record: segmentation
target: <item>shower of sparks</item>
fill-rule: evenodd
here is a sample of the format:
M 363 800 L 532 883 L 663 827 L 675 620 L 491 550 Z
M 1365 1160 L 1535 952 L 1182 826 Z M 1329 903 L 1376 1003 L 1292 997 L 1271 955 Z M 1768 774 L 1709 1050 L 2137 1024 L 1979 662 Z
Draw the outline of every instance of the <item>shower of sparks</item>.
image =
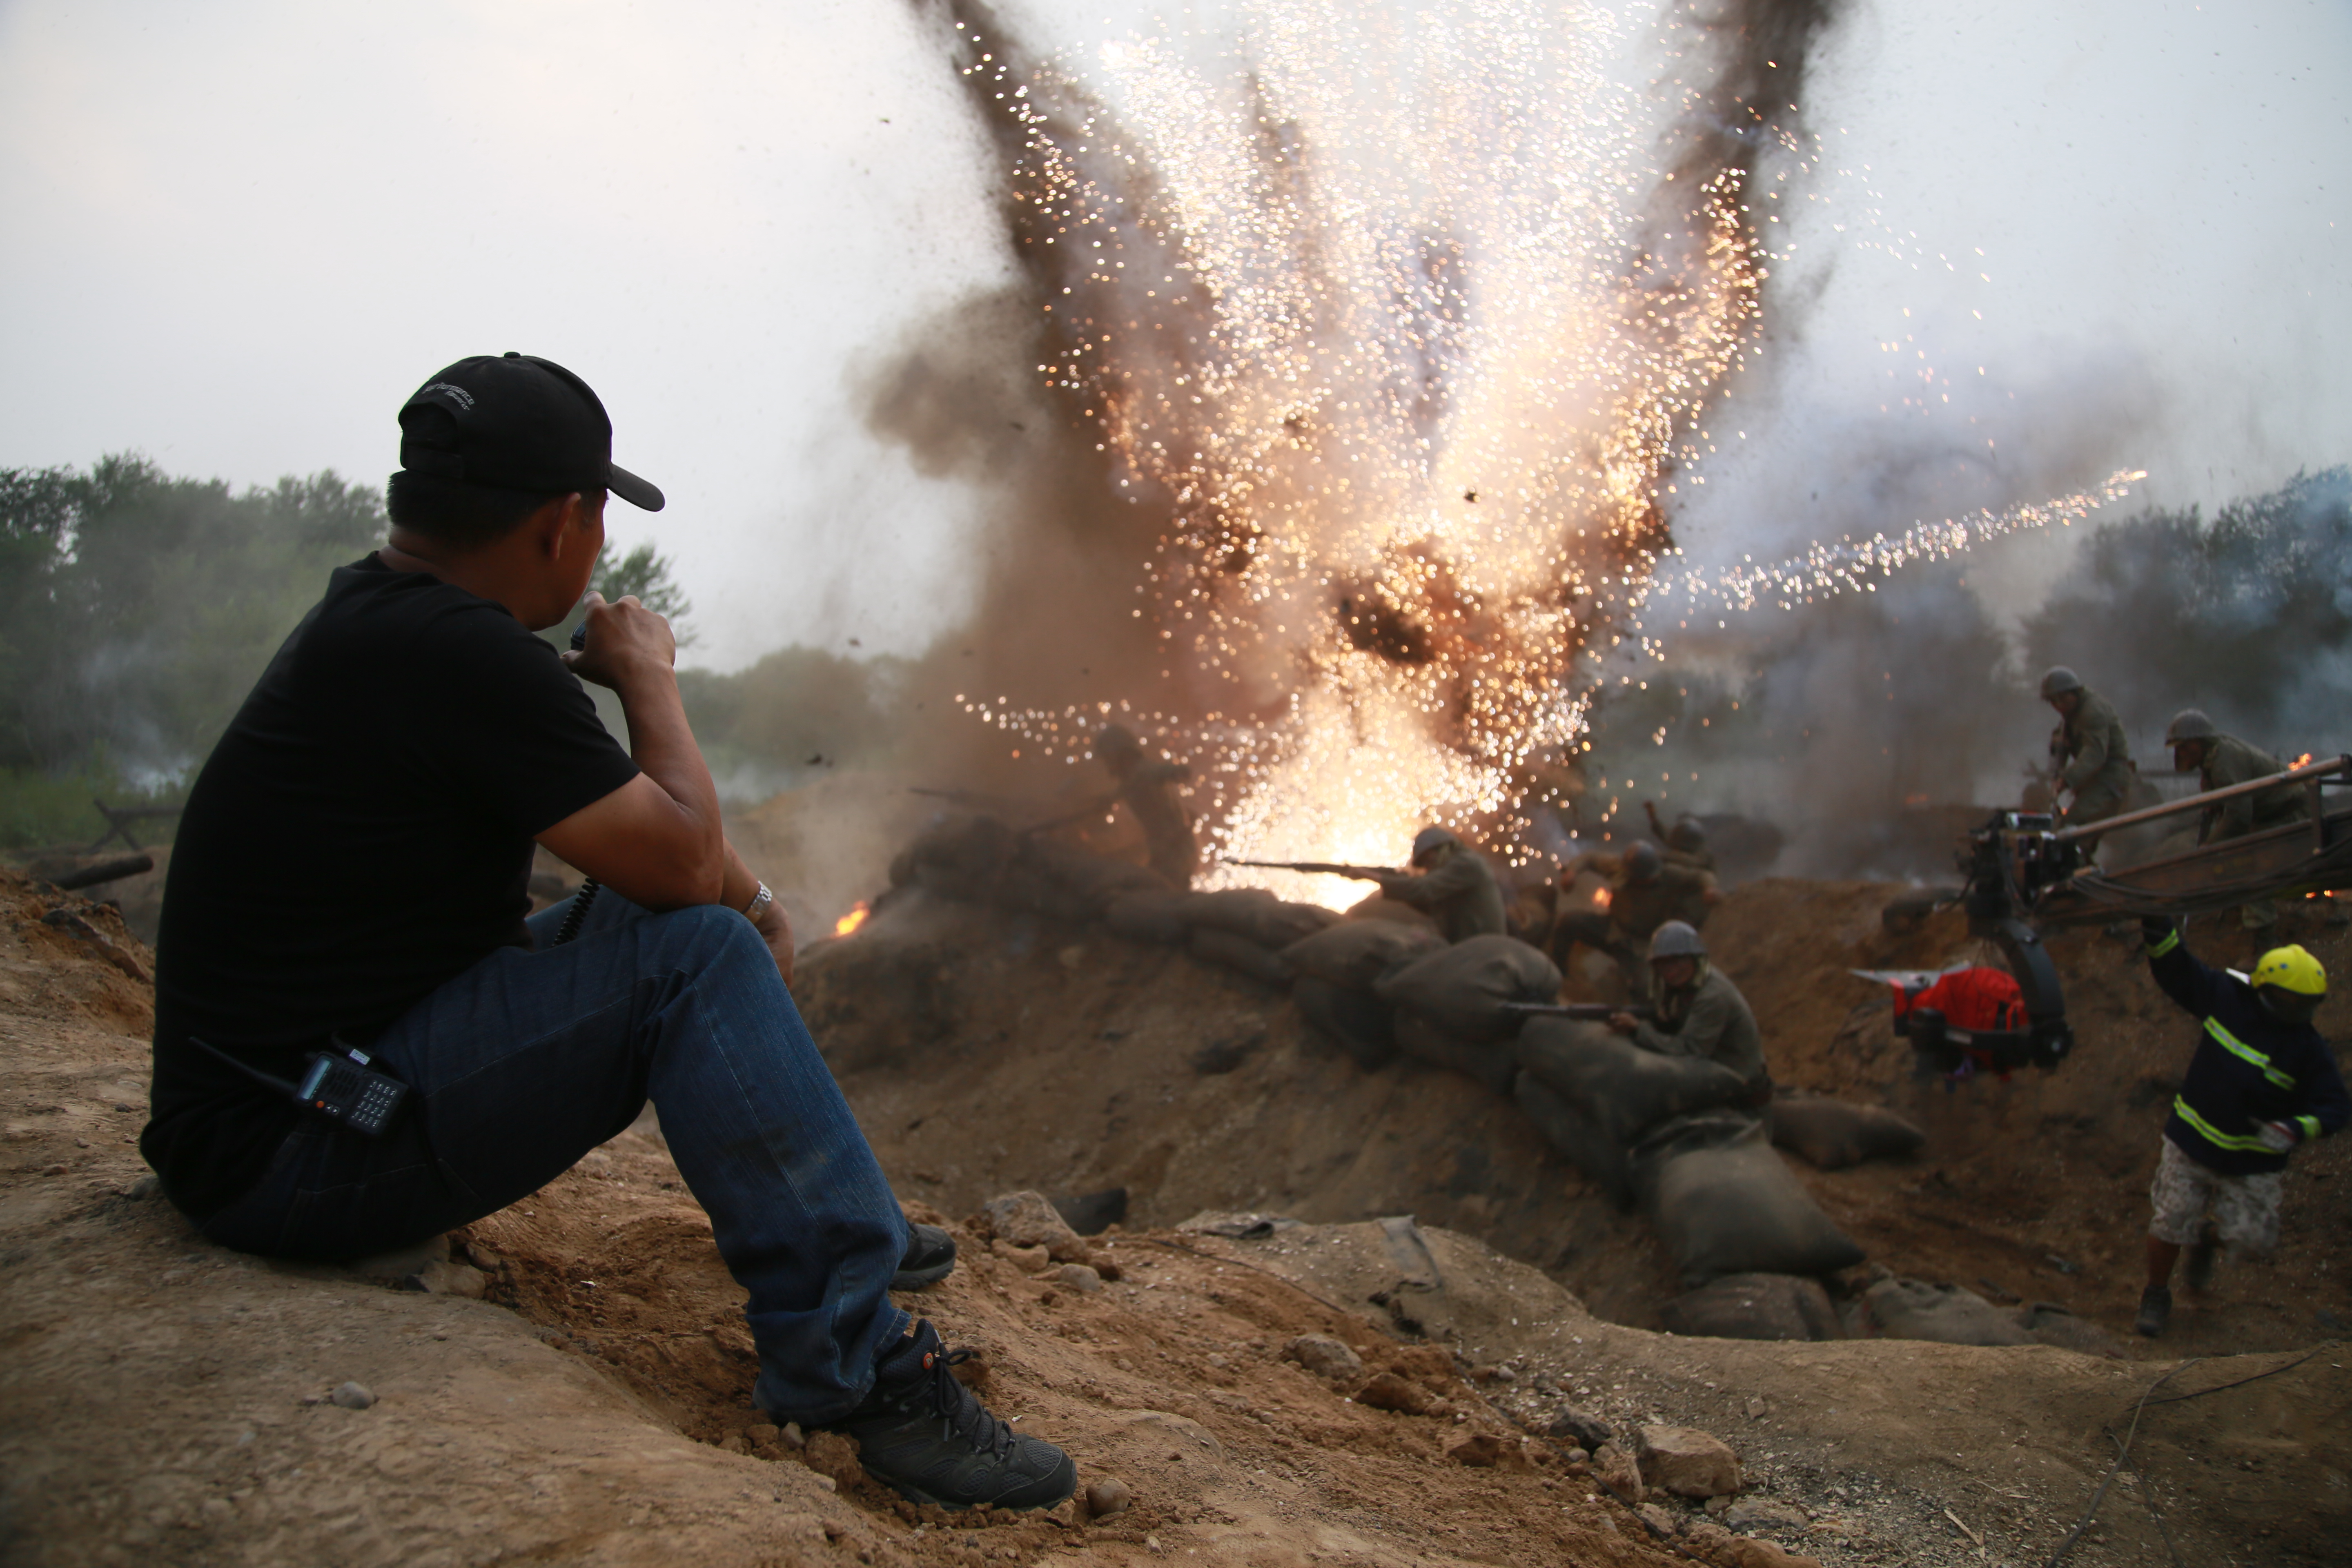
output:
M 1382 9 L 1328 0 L 1264 0 L 1231 76 L 1212 80 L 1166 40 L 1109 45 L 1099 62 L 1120 103 L 1117 116 L 1067 68 L 1024 62 L 971 11 L 959 22 L 969 86 L 1012 144 L 1012 229 L 1024 266 L 1044 285 L 1052 354 L 1035 372 L 1115 457 L 1118 493 L 1170 520 L 1139 582 L 1136 609 L 1202 713 L 1142 713 L 1108 701 L 1050 713 L 971 697 L 963 705 L 1036 757 L 1086 758 L 1097 726 L 1113 718 L 1194 764 L 1194 800 L 1218 855 L 1396 864 L 1419 825 L 1447 821 L 1494 845 L 1517 841 L 1580 748 L 1600 658 L 1662 655 L 1641 627 L 1644 604 L 1669 591 L 1738 605 L 1793 599 L 2091 502 L 2083 498 L 1816 551 L 1783 566 L 1661 578 L 1675 552 L 1659 504 L 1675 472 L 1708 450 L 1703 414 L 1759 345 L 1759 291 L 1775 255 L 1760 237 L 1817 161 L 1816 149 L 1748 108 L 1742 167 L 1664 174 L 1643 128 L 1659 110 L 1607 79 L 1613 21 L 1588 5 L 1498 2 L 1402 23 Z M 1341 890 L 1283 874 L 1220 873 L 1327 899 Z
M 2071 524 L 2129 495 L 2131 487 L 2147 477 L 2146 470 L 2118 470 L 2094 489 L 2041 502 L 1979 511 L 1963 518 L 1916 523 L 1899 534 L 1812 543 L 1802 554 L 1773 564 L 1755 565 L 1751 559 L 1719 573 L 1657 571 L 1646 593 L 1645 607 L 1655 610 L 1681 595 L 1696 609 L 1700 604 L 1744 612 L 1768 603 L 1784 610 L 1850 592 L 1875 592 L 1876 583 L 1908 566 L 1953 557 L 1983 542 L 2017 532 Z

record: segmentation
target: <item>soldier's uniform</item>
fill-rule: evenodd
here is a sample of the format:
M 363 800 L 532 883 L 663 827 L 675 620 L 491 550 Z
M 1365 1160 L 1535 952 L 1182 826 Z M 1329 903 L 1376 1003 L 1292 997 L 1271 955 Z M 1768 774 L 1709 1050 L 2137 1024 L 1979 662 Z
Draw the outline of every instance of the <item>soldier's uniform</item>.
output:
M 1551 944 L 1554 958 L 1564 964 L 1568 947 L 1578 941 L 1611 955 L 1632 982 L 1640 984 L 1643 976 L 1643 950 L 1660 925 L 1678 919 L 1696 928 L 1704 924 L 1718 884 L 1712 873 L 1665 861 L 1662 854 L 1656 872 L 1645 880 L 1634 880 L 1631 857 L 1596 854 L 1584 857 L 1570 870 L 1595 869 L 1608 879 L 1611 899 L 1607 910 L 1574 910 L 1560 913 L 1552 923 Z
M 1695 984 L 1683 989 L 1658 988 L 1655 1019 L 1642 1021 L 1629 1037 L 1635 1045 L 1662 1055 L 1708 1058 L 1738 1073 L 1754 1092 L 1769 1086 L 1760 1031 L 1749 1005 L 1733 983 L 1702 958 Z
M 2087 825 L 2121 813 L 2131 791 L 2134 773 L 2123 724 L 2114 707 L 2088 688 L 2078 688 L 2080 700 L 2053 738 L 2053 754 L 2059 765 L 2058 783 L 2073 795 L 2065 818 L 2069 826 Z
M 1472 936 L 1507 933 L 1505 905 L 1500 888 L 1485 858 L 1456 841 L 1435 849 L 1425 873 L 1391 875 L 1380 879 L 1383 896 L 1432 915 L 1448 942 L 1459 942 Z
M 1197 869 L 1198 849 L 1192 826 L 1176 794 L 1176 786 L 1192 777 L 1188 764 L 1145 759 L 1139 740 L 1122 724 L 1106 725 L 1097 738 L 1096 752 L 1117 783 L 1117 799 L 1125 805 L 1145 839 L 1148 866 L 1177 889 L 1189 889 Z
M 2306 792 L 2294 784 L 2282 784 L 2274 788 L 2238 796 L 2205 809 L 2200 842 L 2207 843 L 2244 836 L 2256 830 L 2308 818 Z M 2238 739 L 2223 734 L 2203 743 L 2203 754 L 2200 765 L 2200 791 L 2208 792 L 2272 775 L 2286 770 L 2278 759 Z
M 2182 765 L 2189 747 L 2195 747 L 2201 794 L 2275 774 L 2285 770 L 2275 757 L 2218 730 L 2201 710 L 2189 710 L 2176 715 L 2165 739 L 2174 749 L 2175 766 Z M 2294 784 L 2283 784 L 2212 805 L 2200 815 L 2199 843 L 2213 843 L 2308 818 L 2307 794 Z M 2242 922 L 2249 930 L 2264 930 L 2276 922 L 2278 906 L 2271 900 L 2254 900 L 2241 907 Z

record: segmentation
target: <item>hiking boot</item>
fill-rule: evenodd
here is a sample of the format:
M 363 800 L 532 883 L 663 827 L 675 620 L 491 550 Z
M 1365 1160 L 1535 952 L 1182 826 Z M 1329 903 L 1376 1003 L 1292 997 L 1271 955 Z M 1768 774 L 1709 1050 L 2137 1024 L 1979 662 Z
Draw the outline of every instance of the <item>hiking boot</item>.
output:
M 2187 1248 L 2184 1263 L 2183 1281 L 2186 1289 L 2192 1296 L 2202 1296 L 2208 1289 L 2218 1250 L 2216 1243 L 2206 1241 Z
M 889 1286 L 892 1290 L 913 1290 L 945 1279 L 954 1267 L 957 1252 L 955 1242 L 945 1229 L 924 1224 L 911 1224 L 908 1245 Z
M 2148 1286 L 2144 1289 L 2134 1326 L 2135 1331 L 2145 1337 L 2155 1338 L 2162 1333 L 2168 1321 L 2172 1304 L 2171 1294 L 2168 1288 L 2161 1286 Z
M 984 1505 L 1013 1509 L 1049 1508 L 1073 1494 L 1076 1477 L 1075 1462 L 1059 1448 L 1038 1438 L 1024 1436 L 989 1413 L 950 1370 L 974 1352 L 946 1352 L 933 1325 L 922 1320 L 911 1335 L 899 1339 L 877 1365 L 875 1386 L 861 1405 L 832 1427 L 859 1441 L 861 1462 L 869 1475 L 910 1501 L 961 1509 Z

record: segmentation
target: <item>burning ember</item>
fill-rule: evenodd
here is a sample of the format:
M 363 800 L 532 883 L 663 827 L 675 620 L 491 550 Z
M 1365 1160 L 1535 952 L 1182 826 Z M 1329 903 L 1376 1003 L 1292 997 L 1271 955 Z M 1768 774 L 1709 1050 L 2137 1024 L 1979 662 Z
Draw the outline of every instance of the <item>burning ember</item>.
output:
M 871 912 L 869 903 L 861 900 L 837 921 L 833 930 L 833 935 L 836 937 L 845 937 L 854 933 L 868 920 Z
M 1591 900 L 1591 907 L 1598 911 L 1606 912 L 1611 909 L 1612 901 L 1612 893 L 1610 888 L 1603 886 L 1594 889 Z

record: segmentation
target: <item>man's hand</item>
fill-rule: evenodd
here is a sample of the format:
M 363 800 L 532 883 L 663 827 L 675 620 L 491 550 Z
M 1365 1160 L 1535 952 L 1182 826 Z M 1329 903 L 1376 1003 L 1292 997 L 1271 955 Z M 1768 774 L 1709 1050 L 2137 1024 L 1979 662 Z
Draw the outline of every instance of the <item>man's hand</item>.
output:
M 782 901 L 772 899 L 752 923 L 771 951 L 782 979 L 788 987 L 793 980 L 795 948 L 793 934 Z
M 2143 916 L 2139 921 L 2145 943 L 2152 947 L 2161 942 L 2178 929 L 2174 921 L 2168 918 Z
M 1622 1011 L 1611 1014 L 1607 1020 L 1607 1025 L 1610 1029 L 1622 1036 L 1632 1036 L 1639 1026 L 1641 1020 L 1633 1015 Z
M 582 679 L 621 691 L 631 679 L 649 669 L 667 671 L 675 666 L 676 640 L 666 618 L 644 607 L 634 595 L 609 604 L 593 590 L 586 596 L 585 645 L 580 651 L 562 651 L 561 658 Z
M 2302 1140 L 2301 1131 L 2290 1122 L 2273 1121 L 2259 1123 L 2255 1134 L 2265 1149 L 2274 1153 L 2286 1153 L 2294 1148 Z

